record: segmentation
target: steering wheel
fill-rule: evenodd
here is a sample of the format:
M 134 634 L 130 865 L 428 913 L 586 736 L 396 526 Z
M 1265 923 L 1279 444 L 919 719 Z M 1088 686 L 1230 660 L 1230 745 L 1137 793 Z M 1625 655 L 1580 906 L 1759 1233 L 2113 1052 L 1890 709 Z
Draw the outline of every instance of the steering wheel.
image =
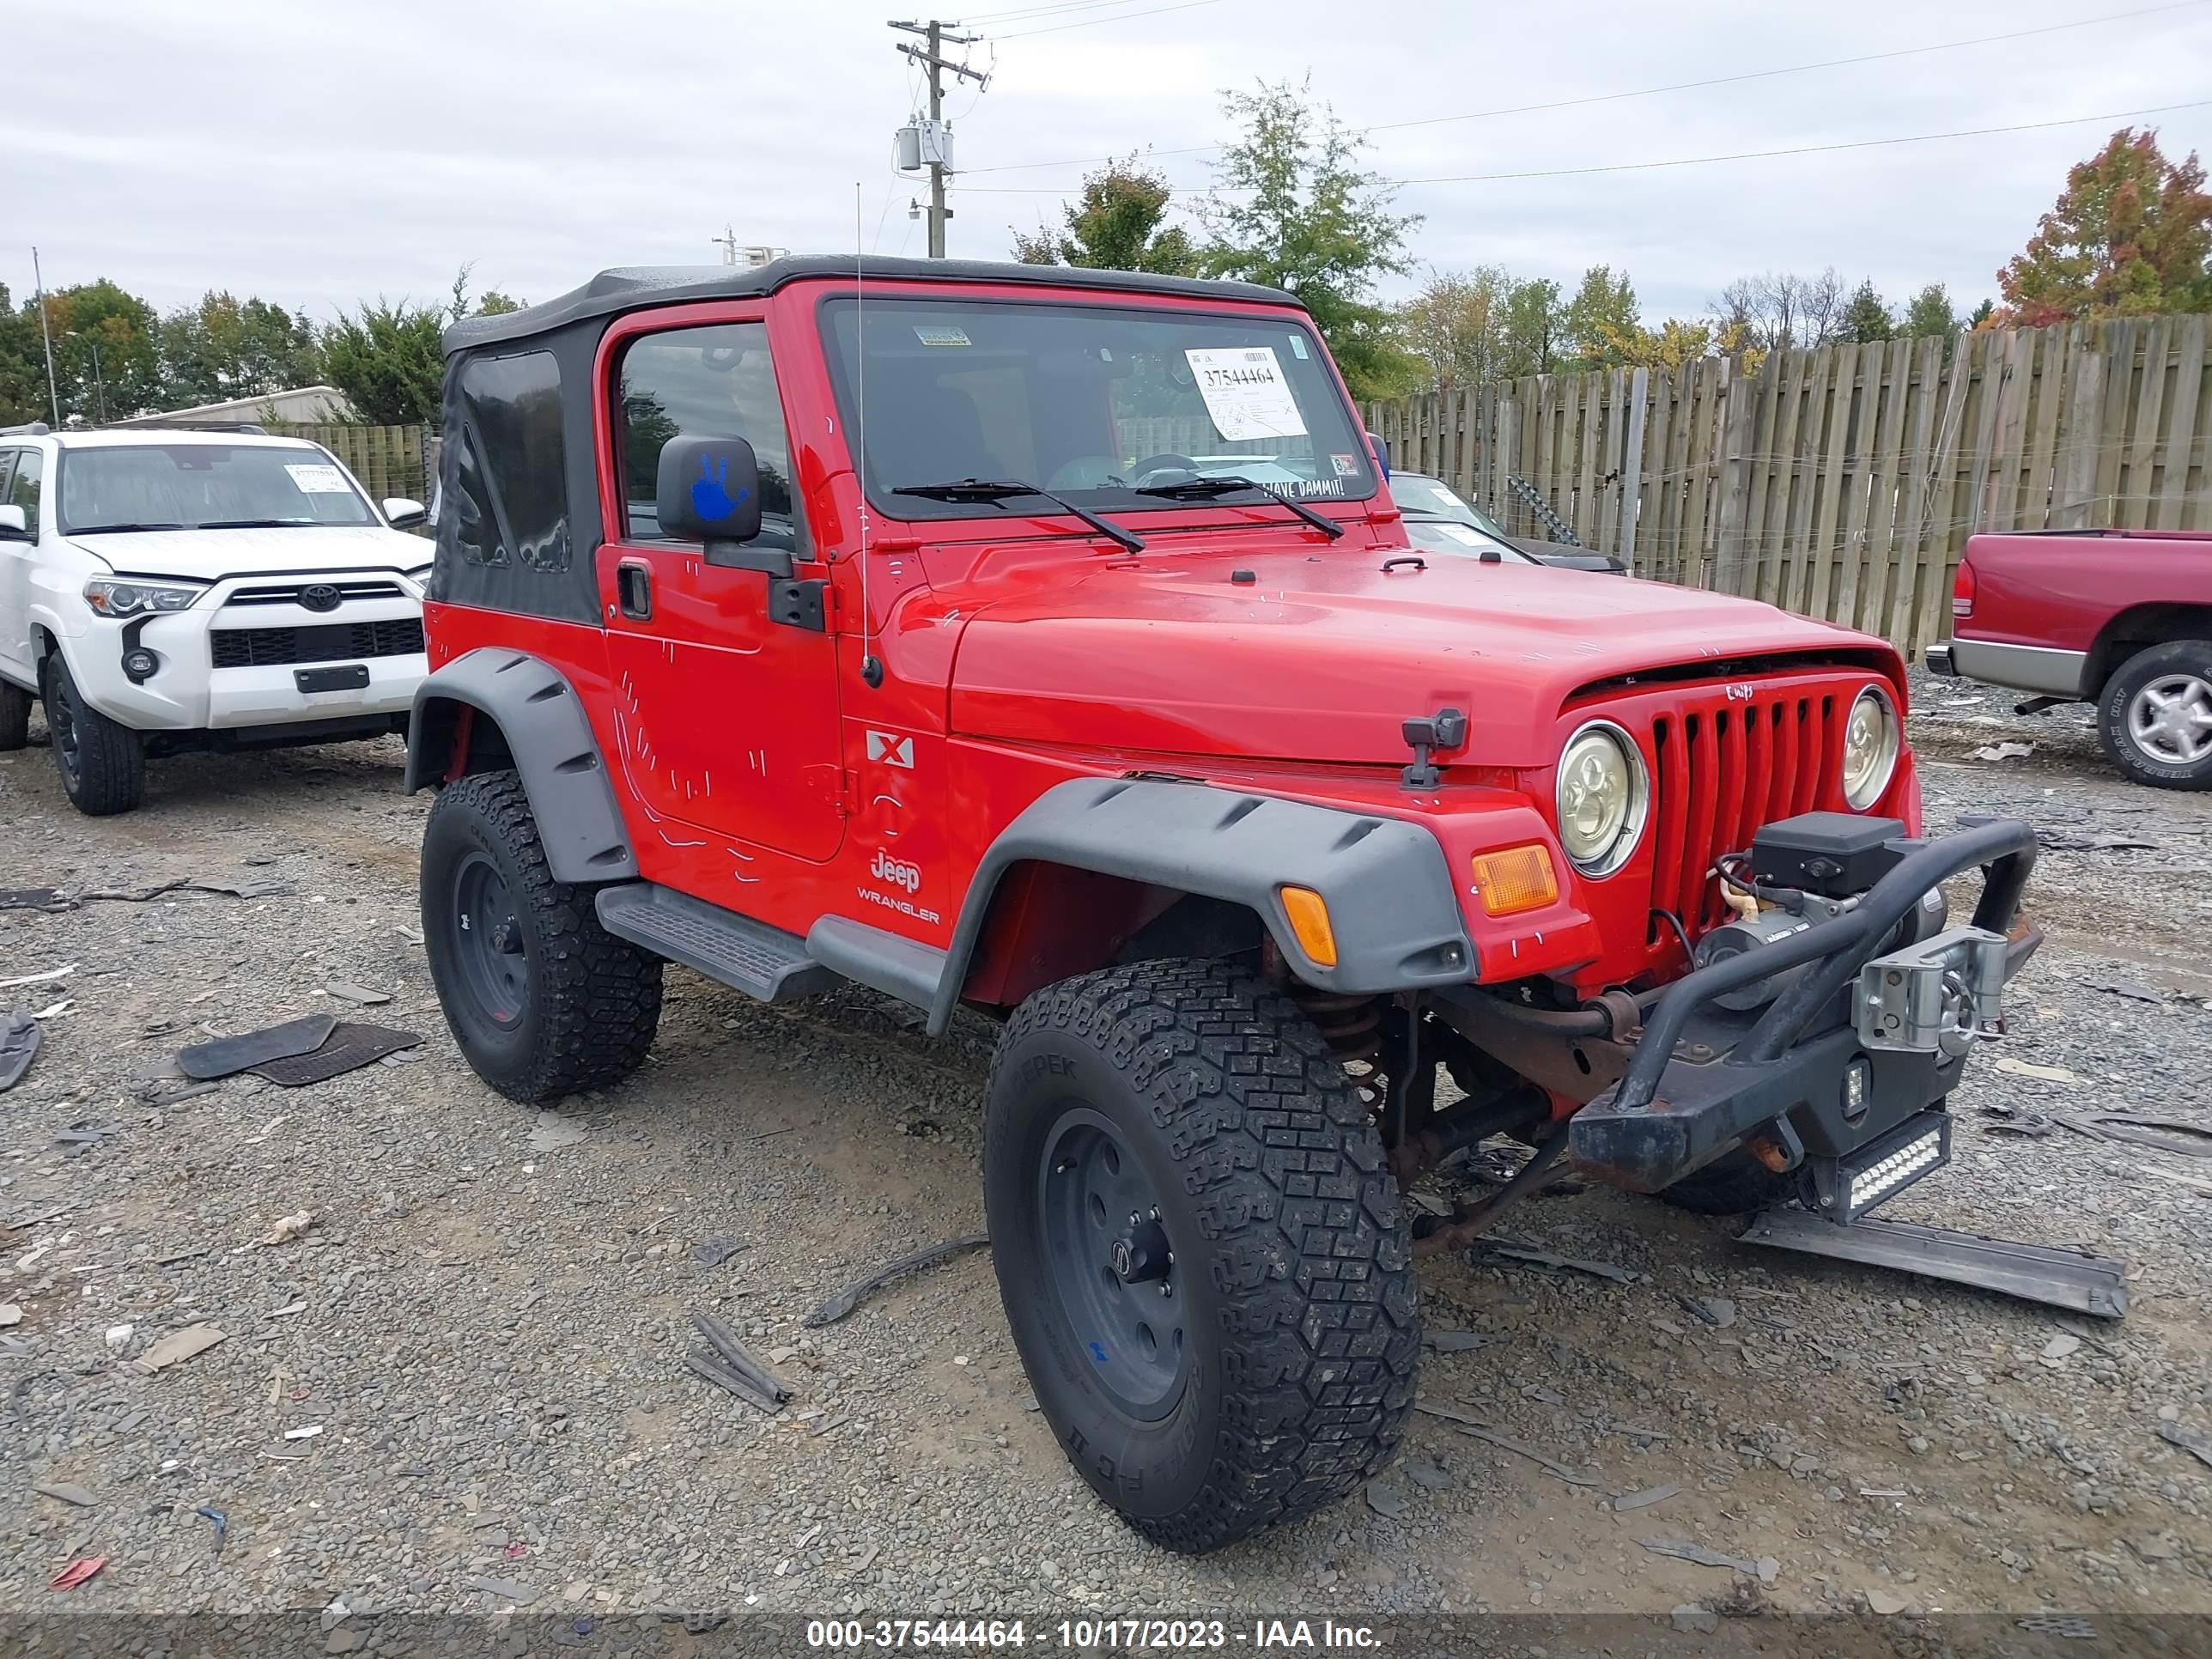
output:
M 1200 465 L 1193 459 L 1178 453 L 1161 453 L 1138 461 L 1133 470 L 1134 475 L 1140 478 L 1152 472 L 1163 470 L 1177 469 L 1196 473 Z

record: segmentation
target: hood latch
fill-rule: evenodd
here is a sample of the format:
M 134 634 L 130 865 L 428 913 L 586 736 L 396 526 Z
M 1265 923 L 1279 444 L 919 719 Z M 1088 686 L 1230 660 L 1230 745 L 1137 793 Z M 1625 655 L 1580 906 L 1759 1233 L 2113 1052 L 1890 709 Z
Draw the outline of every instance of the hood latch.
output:
M 1404 741 L 1414 750 L 1415 761 L 1401 770 L 1401 787 L 1414 791 L 1432 790 L 1441 786 L 1442 774 L 1431 758 L 1433 750 L 1457 749 L 1467 738 L 1467 718 L 1462 710 L 1446 707 L 1432 715 L 1404 720 L 1401 728 Z

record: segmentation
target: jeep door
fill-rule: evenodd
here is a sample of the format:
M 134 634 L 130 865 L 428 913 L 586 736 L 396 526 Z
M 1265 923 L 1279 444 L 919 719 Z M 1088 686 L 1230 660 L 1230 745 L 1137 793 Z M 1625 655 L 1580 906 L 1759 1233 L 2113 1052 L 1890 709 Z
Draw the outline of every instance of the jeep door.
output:
M 660 450 L 677 435 L 744 438 L 759 459 L 763 530 L 749 550 L 784 550 L 802 568 L 815 557 L 797 490 L 768 330 L 757 308 L 732 307 L 724 320 L 635 332 L 617 343 L 608 406 L 617 538 L 599 550 L 599 572 L 623 766 L 633 797 L 657 817 L 817 862 L 832 857 L 842 841 L 838 698 L 833 641 L 822 628 L 771 620 L 765 574 L 708 563 L 700 545 L 662 538 L 654 507 Z

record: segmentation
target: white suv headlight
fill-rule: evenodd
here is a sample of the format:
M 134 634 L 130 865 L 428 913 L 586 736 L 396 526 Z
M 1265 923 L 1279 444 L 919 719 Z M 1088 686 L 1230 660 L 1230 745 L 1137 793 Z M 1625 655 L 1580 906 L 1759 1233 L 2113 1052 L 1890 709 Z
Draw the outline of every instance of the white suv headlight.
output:
M 1894 771 L 1900 747 L 1900 727 L 1893 702 L 1880 688 L 1870 685 L 1860 693 L 1852 706 L 1845 728 L 1841 770 L 1842 788 L 1847 803 L 1853 810 L 1863 811 L 1872 806 L 1887 789 Z
M 1640 841 L 1648 811 L 1649 781 L 1641 754 L 1626 732 L 1610 721 L 1599 720 L 1582 726 L 1565 744 L 1558 770 L 1556 796 L 1557 814 L 1562 848 L 1582 874 L 1595 877 L 1609 875 L 1626 863 Z
M 105 617 L 118 619 L 137 616 L 179 611 L 190 608 L 206 590 L 205 585 L 100 578 L 88 581 L 82 592 L 87 603 L 96 614 Z

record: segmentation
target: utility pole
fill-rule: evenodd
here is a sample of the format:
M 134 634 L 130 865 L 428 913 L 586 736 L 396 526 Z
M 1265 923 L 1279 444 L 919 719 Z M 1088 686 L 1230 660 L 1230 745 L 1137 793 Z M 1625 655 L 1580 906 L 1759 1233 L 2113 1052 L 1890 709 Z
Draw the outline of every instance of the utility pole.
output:
M 48 378 L 53 424 L 59 428 L 61 422 L 52 337 L 44 301 L 42 276 L 38 251 L 34 245 L 32 249 L 34 271 L 34 290 L 40 311 Z
M 927 70 L 928 76 L 927 125 L 921 131 L 916 164 L 926 161 L 931 178 L 931 202 L 928 210 L 928 258 L 945 258 L 945 222 L 952 215 L 945 202 L 945 180 L 951 169 L 949 137 L 943 118 L 942 75 L 948 72 L 957 78 L 974 81 L 980 88 L 988 82 L 988 74 L 945 58 L 940 53 L 945 45 L 969 45 L 981 37 L 946 33 L 958 24 L 933 19 L 924 24 L 911 21 L 890 21 L 890 27 L 923 37 L 927 44 L 921 47 L 898 42 L 896 49 Z

